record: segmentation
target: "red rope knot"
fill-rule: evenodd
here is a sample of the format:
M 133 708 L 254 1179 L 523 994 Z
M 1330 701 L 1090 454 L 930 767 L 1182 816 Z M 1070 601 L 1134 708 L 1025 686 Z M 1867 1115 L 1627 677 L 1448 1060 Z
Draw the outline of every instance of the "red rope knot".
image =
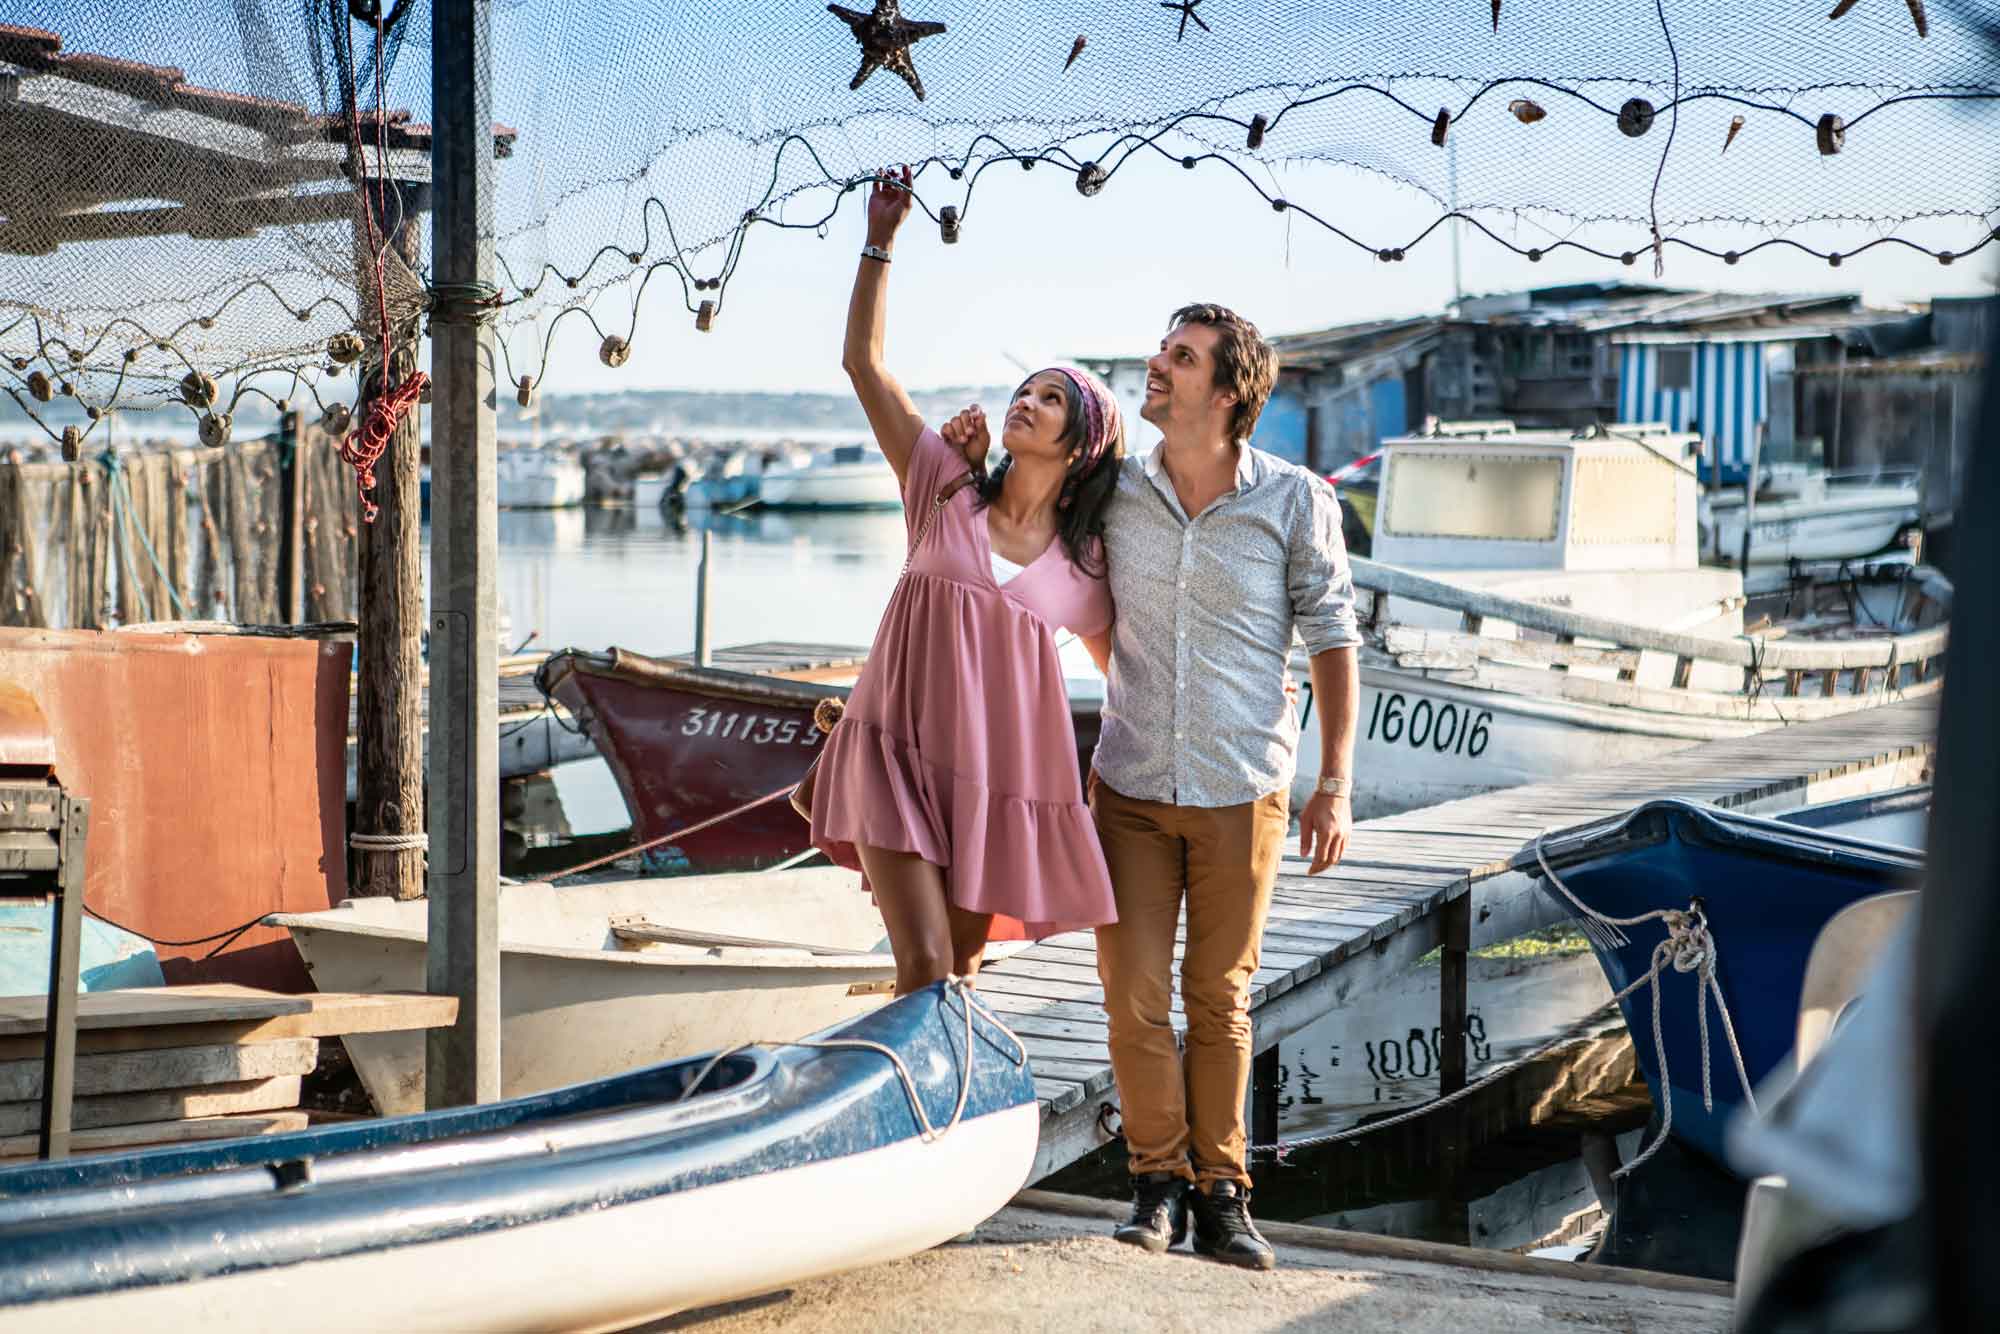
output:
M 428 374 L 415 370 L 391 391 L 372 400 L 364 418 L 345 439 L 340 448 L 341 458 L 355 470 L 364 522 L 372 523 L 380 512 L 368 495 L 377 485 L 374 467 L 388 447 L 400 422 L 417 405 L 429 382 Z

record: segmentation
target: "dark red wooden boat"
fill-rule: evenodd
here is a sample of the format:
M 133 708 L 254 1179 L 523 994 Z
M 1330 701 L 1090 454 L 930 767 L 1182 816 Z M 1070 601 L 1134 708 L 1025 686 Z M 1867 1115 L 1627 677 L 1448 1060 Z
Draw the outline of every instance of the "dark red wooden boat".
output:
M 615 774 L 640 841 L 663 837 L 798 783 L 823 739 L 811 719 L 820 700 L 846 697 L 865 660 L 864 648 L 768 642 L 715 651 L 709 667 L 696 666 L 688 657 L 656 658 L 617 648 L 602 653 L 568 649 L 550 655 L 536 674 L 541 690 L 577 718 Z M 809 830 L 782 796 L 657 850 L 693 870 L 756 869 L 806 851 Z M 1082 773 L 1099 736 L 1099 700 L 1071 702 Z

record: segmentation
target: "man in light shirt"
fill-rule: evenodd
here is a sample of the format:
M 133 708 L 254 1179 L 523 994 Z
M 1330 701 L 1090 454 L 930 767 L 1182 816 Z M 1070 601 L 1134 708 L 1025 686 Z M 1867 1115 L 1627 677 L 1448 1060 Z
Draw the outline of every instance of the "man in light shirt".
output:
M 1350 777 L 1359 690 L 1354 596 L 1334 490 L 1320 479 L 1247 443 L 1276 379 L 1276 355 L 1251 323 L 1223 307 L 1196 304 L 1180 310 L 1150 362 L 1142 415 L 1164 434 L 1150 457 L 1125 459 L 1107 519 L 1107 559 L 1118 614 L 1090 800 L 1113 881 L 1119 921 L 1097 930 L 1099 963 L 1134 1188 L 1134 1212 L 1117 1237 L 1157 1252 L 1181 1241 L 1192 1213 L 1195 1250 L 1226 1262 L 1268 1270 L 1276 1258 L 1250 1218 L 1244 1105 L 1252 1059 L 1249 990 L 1286 834 L 1298 731 L 1286 670 L 1296 632 L 1309 654 L 1324 760 L 1315 795 L 1301 814 L 1300 851 L 1316 874 L 1341 858 L 1351 828 Z M 1188 1033 L 1184 1057 L 1171 1024 L 1173 951 L 1183 905 L 1188 929 L 1180 982 Z

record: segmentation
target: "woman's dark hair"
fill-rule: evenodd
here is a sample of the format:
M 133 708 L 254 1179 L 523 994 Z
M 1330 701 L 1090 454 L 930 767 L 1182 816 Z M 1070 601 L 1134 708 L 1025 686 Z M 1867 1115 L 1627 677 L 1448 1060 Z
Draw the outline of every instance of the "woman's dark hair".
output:
M 1115 486 L 1124 445 L 1121 434 L 1092 462 L 1077 461 L 1066 476 L 1057 500 L 1057 534 L 1071 563 L 1095 579 L 1105 575 L 1103 553 L 1104 514 Z M 1065 397 L 1066 415 L 1059 442 L 1070 449 L 1085 444 L 1086 420 L 1083 399 L 1077 386 L 1066 375 L 1058 377 Z M 977 481 L 975 510 L 988 506 L 999 498 L 1012 460 L 1010 455 Z

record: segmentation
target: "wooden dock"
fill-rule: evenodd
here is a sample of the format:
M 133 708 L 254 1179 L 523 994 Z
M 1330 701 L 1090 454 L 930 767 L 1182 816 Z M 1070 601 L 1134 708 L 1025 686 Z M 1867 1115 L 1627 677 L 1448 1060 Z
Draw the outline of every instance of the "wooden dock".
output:
M 1931 765 L 1936 723 L 1935 700 L 1921 699 L 1693 747 L 1668 756 L 1559 782 L 1526 786 L 1360 823 L 1341 864 L 1319 877 L 1304 875 L 1304 863 L 1289 857 L 1278 879 L 1251 1000 L 1259 1062 L 1273 1058 L 1277 1044 L 1358 992 L 1442 947 L 1441 1024 L 1446 1033 L 1463 1032 L 1466 951 L 1556 919 L 1542 897 L 1510 862 L 1537 833 L 1615 815 L 1649 800 L 1678 795 L 1756 814 L 1923 781 Z M 1093 936 L 1081 931 L 1055 937 L 981 970 L 980 997 L 1024 1038 L 1035 1066 L 1043 1120 L 1041 1148 L 1030 1180 L 1038 1180 L 1105 1143 L 1117 1093 L 1110 1068 Z M 1464 1080 L 1464 1043 L 1443 1040 L 1445 1087 Z M 1267 1103 L 1253 1118 L 1253 1140 L 1275 1138 L 1275 1108 Z

